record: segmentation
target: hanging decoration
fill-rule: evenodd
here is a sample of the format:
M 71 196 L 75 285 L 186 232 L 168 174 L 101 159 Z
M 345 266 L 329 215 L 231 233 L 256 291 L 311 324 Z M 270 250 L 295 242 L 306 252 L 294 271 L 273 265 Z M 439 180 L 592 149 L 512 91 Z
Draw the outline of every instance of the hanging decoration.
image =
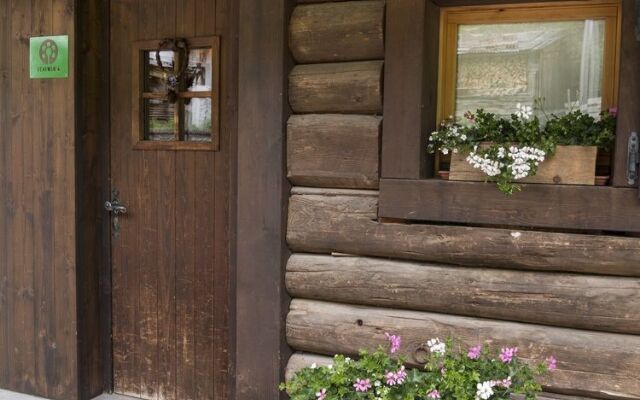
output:
M 178 38 L 169 38 L 161 41 L 156 52 L 156 62 L 163 72 L 167 88 L 167 98 L 170 103 L 175 103 L 178 99 L 178 93 L 180 90 L 180 84 L 185 78 L 188 62 L 189 46 L 186 39 Z M 160 55 L 162 51 L 170 51 L 174 52 L 175 56 L 174 60 L 176 65 L 167 66 L 163 65 Z

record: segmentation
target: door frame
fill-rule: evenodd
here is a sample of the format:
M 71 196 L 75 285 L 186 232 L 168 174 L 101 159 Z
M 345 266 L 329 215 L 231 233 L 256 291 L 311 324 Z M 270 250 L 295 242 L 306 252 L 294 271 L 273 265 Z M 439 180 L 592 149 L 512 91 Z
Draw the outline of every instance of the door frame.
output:
M 230 134 L 229 166 L 230 182 L 229 205 L 229 344 L 229 399 L 285 398 L 278 388 L 291 352 L 286 343 L 285 320 L 290 300 L 284 284 L 284 270 L 289 253 L 286 243 L 287 202 L 290 188 L 286 177 L 285 126 L 289 115 L 287 82 L 292 63 L 287 44 L 288 21 L 294 0 L 276 0 L 265 4 L 260 0 L 230 1 L 228 17 L 233 21 L 222 39 L 222 50 L 237 86 L 226 100 L 234 106 L 228 112 L 234 119 Z M 78 167 L 76 179 L 78 215 L 76 219 L 77 245 L 78 347 L 79 399 L 88 399 L 113 390 L 111 264 L 111 219 L 103 210 L 104 201 L 110 197 L 110 48 L 99 44 L 110 43 L 110 1 L 88 0 L 76 4 L 78 39 L 75 48 L 77 65 L 76 94 L 80 100 L 76 102 L 76 159 Z M 261 331 L 260 340 L 254 335 Z M 269 111 L 257 113 L 256 109 Z

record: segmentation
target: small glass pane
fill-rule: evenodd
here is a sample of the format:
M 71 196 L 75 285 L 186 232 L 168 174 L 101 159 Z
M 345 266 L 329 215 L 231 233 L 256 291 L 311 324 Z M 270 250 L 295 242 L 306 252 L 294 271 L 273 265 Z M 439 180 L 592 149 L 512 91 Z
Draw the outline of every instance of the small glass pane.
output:
M 212 48 L 197 48 L 189 50 L 189 60 L 187 68 L 187 90 L 192 92 L 207 91 L 212 91 Z
M 170 141 L 175 140 L 176 123 L 175 116 L 175 104 L 169 102 L 165 100 L 153 99 L 145 99 L 144 111 L 145 119 L 145 140 L 164 141 Z
M 461 25 L 458 32 L 456 106 L 456 117 L 461 120 L 465 111 L 474 111 L 479 108 L 505 117 L 514 112 L 517 103 L 532 106 L 536 98 L 543 98 L 545 113 L 563 114 L 570 110 L 580 109 L 595 116 L 601 111 L 605 23 L 600 20 L 527 23 L 472 25 Z
M 159 51 L 159 61 L 158 58 L 158 51 L 146 51 L 144 61 L 145 59 L 145 84 L 144 84 L 146 92 L 167 92 L 167 82 L 170 75 L 164 71 L 170 71 L 174 69 L 175 55 L 173 51 Z
M 212 127 L 212 104 L 210 98 L 192 98 L 185 106 L 185 131 L 184 140 L 189 141 L 209 142 L 213 139 L 211 137 Z

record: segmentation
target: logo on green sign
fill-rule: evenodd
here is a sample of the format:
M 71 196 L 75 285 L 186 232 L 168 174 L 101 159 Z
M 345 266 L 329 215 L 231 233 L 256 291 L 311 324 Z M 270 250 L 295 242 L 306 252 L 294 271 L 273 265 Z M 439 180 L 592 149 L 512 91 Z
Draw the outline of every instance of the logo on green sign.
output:
M 64 78 L 68 77 L 68 36 L 37 37 L 30 38 L 30 78 Z

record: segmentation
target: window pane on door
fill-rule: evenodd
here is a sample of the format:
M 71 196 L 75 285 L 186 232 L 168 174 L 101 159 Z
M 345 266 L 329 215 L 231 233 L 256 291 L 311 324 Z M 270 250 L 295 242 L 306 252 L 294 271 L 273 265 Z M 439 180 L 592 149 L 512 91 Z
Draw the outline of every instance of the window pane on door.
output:
M 144 90 L 147 92 L 167 92 L 168 79 L 173 75 L 166 73 L 174 70 L 175 55 L 173 51 L 159 51 L 160 64 L 158 61 L 158 51 L 146 51 L 144 59 Z
M 145 140 L 166 141 L 170 141 L 175 140 L 175 133 L 177 130 L 175 115 L 175 104 L 166 100 L 156 99 L 145 99 L 144 109 L 145 107 Z
M 184 127 L 185 131 L 185 140 L 190 141 L 210 142 L 212 138 L 211 136 L 212 128 L 212 105 L 211 98 L 192 98 L 187 105 L 185 103 L 185 123 Z
M 533 106 L 535 98 L 543 99 L 546 114 L 559 113 L 579 109 L 595 116 L 600 113 L 602 106 L 602 90 L 605 23 L 600 20 L 582 20 L 579 21 L 467 25 L 460 25 L 458 33 L 456 97 L 456 115 L 460 120 L 466 111 L 474 111 L 479 108 L 505 117 L 514 112 L 516 103 Z
M 212 61 L 212 48 L 198 48 L 189 50 L 189 59 L 187 68 L 187 72 L 189 77 L 188 91 L 194 92 L 203 91 L 212 91 L 212 70 L 213 66 Z

